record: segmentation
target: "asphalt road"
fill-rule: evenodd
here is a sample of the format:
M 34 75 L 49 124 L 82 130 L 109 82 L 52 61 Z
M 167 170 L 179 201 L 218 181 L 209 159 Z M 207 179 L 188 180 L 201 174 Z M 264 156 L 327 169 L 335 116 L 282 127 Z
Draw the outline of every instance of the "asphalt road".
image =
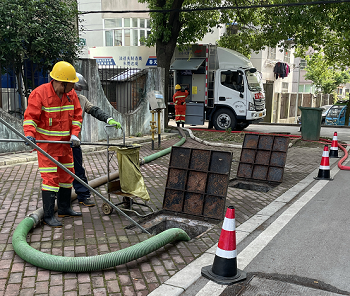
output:
M 289 133 L 295 135 L 302 135 L 302 132 L 300 132 L 300 126 L 296 125 L 290 125 L 270 124 L 260 123 L 251 125 L 244 130 L 246 131 L 266 133 Z M 334 132 L 337 132 L 338 140 L 346 142 L 350 142 L 350 127 L 336 126 L 321 126 L 320 136 L 330 138 L 332 139 Z

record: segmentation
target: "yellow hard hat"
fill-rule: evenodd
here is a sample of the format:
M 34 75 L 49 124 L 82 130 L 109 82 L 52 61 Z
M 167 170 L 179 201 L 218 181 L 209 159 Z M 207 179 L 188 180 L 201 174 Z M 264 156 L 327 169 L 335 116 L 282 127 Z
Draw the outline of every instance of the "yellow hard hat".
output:
M 79 81 L 79 79 L 76 74 L 76 72 L 73 66 L 69 63 L 64 61 L 60 61 L 55 64 L 51 72 L 50 73 L 51 78 L 52 78 L 57 81 L 75 83 Z
M 181 89 L 181 87 L 178 83 L 175 87 L 176 90 Z

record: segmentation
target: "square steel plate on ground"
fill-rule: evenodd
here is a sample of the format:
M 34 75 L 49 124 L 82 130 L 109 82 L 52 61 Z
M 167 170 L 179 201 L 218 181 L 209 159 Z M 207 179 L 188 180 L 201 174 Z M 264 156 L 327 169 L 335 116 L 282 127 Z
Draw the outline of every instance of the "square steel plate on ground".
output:
M 169 211 L 188 214 L 196 216 L 222 220 L 225 214 L 225 204 L 232 159 L 232 152 L 210 150 L 196 149 L 173 146 L 171 153 L 163 204 L 163 209 Z
M 246 134 L 243 143 L 241 155 L 237 173 L 238 178 L 250 179 L 255 180 L 281 183 L 283 178 L 283 173 L 286 161 L 287 151 L 289 142 L 289 138 L 284 136 L 252 134 Z

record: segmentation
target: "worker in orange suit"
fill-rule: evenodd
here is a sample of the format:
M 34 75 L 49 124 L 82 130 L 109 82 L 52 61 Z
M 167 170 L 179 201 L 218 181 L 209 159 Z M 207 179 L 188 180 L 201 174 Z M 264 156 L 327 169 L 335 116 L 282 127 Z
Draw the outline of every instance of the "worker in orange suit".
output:
M 182 92 L 181 87 L 178 83 L 175 87 L 176 92 L 173 96 L 173 100 L 175 107 L 175 119 L 178 127 L 179 127 L 181 122 L 182 126 L 183 127 L 184 127 L 186 111 L 186 99 L 189 94 L 190 93 L 186 90 Z
M 42 143 L 38 143 L 37 145 L 74 174 L 74 163 L 73 159 L 72 148 L 80 145 L 79 134 L 82 124 L 82 110 L 76 93 L 73 88 L 75 83 L 79 81 L 73 66 L 69 62 L 60 61 L 54 65 L 50 75 L 53 80 L 51 82 L 41 85 L 32 91 L 28 99 L 28 106 L 24 114 L 23 128 L 25 136 L 29 140 L 26 144 L 30 146 L 29 141 L 35 142 L 38 140 L 61 141 L 68 141 L 72 144 Z M 75 212 L 71 207 L 71 195 L 72 183 L 74 178 L 38 151 L 38 164 L 42 179 L 42 195 L 44 215 L 43 219 L 44 223 L 52 227 L 62 227 L 62 223 L 56 219 L 54 215 L 55 199 L 57 194 L 58 217 L 73 217 L 83 215 L 79 212 Z

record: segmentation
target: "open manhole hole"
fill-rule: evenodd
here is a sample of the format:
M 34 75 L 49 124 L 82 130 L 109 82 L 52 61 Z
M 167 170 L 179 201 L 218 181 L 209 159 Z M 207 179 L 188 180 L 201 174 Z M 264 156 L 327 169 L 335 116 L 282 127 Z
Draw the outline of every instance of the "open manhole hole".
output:
M 241 189 L 250 190 L 259 192 L 263 192 L 265 193 L 278 186 L 278 184 L 268 183 L 269 184 L 264 183 L 250 182 L 243 181 L 235 179 L 233 180 L 231 180 L 228 186 L 231 187 Z
M 185 231 L 191 239 L 200 237 L 211 229 L 221 221 L 212 219 L 205 221 L 192 218 L 185 215 L 174 215 L 167 213 L 162 212 L 164 211 L 160 211 L 147 217 L 143 220 L 138 222 L 141 226 L 147 230 L 151 235 L 156 235 L 166 230 L 173 228 L 179 228 Z M 133 224 L 126 227 L 126 229 L 138 231 L 140 230 Z

